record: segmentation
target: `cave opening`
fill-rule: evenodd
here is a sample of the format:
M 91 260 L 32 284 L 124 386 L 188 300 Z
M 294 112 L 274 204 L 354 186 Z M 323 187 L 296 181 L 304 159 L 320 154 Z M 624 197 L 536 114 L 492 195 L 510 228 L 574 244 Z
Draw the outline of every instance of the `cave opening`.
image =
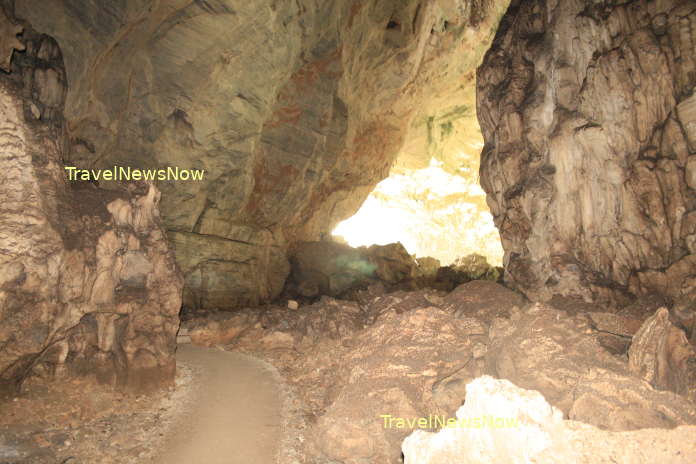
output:
M 501 240 L 486 201 L 486 194 L 479 183 L 480 156 L 484 145 L 475 110 L 475 81 L 471 79 L 451 93 L 450 103 L 441 107 L 435 106 L 413 120 L 407 138 L 397 154 L 388 174 L 368 195 L 355 214 L 336 225 L 331 234 L 320 242 L 303 242 L 293 247 L 290 256 L 291 272 L 280 297 L 281 303 L 290 298 L 291 305 L 312 303 L 324 296 L 356 301 L 385 292 L 425 289 L 449 291 L 466 282 L 483 279 L 502 282 L 504 276 Z
M 482 256 L 493 266 L 502 266 L 503 252 L 499 235 L 486 201 L 486 194 L 480 186 L 479 173 L 480 153 L 483 148 L 483 140 L 475 116 L 461 110 L 455 118 L 451 118 L 452 111 L 447 111 L 439 121 L 431 120 L 421 126 L 427 133 L 428 146 L 424 147 L 430 156 L 426 167 L 412 166 L 409 161 L 397 160 L 388 177 L 379 183 L 369 195 L 356 214 L 338 224 L 332 233 L 336 240 L 343 241 L 354 247 L 400 243 L 416 258 L 431 257 L 437 259 L 443 267 L 456 264 L 460 259 L 474 254 Z

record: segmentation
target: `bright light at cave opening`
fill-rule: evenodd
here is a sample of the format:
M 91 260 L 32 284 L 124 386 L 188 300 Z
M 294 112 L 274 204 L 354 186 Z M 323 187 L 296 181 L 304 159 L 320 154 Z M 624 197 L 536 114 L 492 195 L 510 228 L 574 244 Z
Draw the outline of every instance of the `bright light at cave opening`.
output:
M 356 214 L 338 225 L 332 235 L 343 237 L 353 247 L 401 242 L 410 253 L 420 257 L 429 256 L 439 259 L 442 265 L 452 264 L 457 258 L 475 253 L 485 256 L 490 264 L 501 266 L 503 253 L 499 235 L 485 201 L 485 193 L 477 182 L 478 162 L 472 167 L 459 168 L 463 175 L 453 175 L 444 170 L 441 163 L 433 158 L 427 168 L 413 171 L 408 174 L 395 174 L 380 182 Z

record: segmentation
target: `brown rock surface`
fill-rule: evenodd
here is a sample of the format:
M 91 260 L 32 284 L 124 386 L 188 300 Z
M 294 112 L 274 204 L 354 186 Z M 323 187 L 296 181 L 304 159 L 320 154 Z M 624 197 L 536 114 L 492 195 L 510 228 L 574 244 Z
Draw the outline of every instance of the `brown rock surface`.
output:
M 7 72 L 11 70 L 10 66 L 12 57 L 14 50 L 25 50 L 25 45 L 17 39 L 17 35 L 22 33 L 24 28 L 21 25 L 13 24 L 3 11 L 0 11 L 0 37 L 2 40 L 2 44 L 0 48 L 0 68 Z
M 687 336 L 692 344 L 696 346 L 696 289 L 691 291 L 675 302 L 674 306 L 670 309 L 670 319 L 676 324 L 684 329 Z
M 68 183 L 62 163 L 62 107 L 65 77 L 59 51 L 52 39 L 25 29 L 28 52 L 13 64 L 13 73 L 0 76 L 0 168 L 3 177 L 0 183 L 0 374 L 0 390 L 16 392 L 27 377 L 35 373 L 47 375 L 62 374 L 70 367 L 72 371 L 95 373 L 101 381 L 139 389 L 156 387 L 173 382 L 175 337 L 181 300 L 182 283 L 159 220 L 159 193 L 153 185 L 128 185 L 119 190 L 103 191 L 88 183 L 79 185 Z
M 696 423 L 696 406 L 678 395 L 652 390 L 637 377 L 632 376 L 625 358 L 613 356 L 601 346 L 585 315 L 581 313 L 571 318 L 567 313 L 538 304 L 514 312 L 509 319 L 498 318 L 492 322 L 489 334 L 488 350 L 486 354 L 486 374 L 511 381 L 520 387 L 540 391 L 549 402 L 571 418 L 613 430 L 623 430 L 644 427 L 667 427 L 685 424 Z M 653 408 L 659 408 L 660 414 L 653 414 Z
M 643 321 L 636 319 L 620 316 L 614 313 L 602 312 L 590 312 L 588 314 L 593 328 L 599 331 L 626 337 L 633 337 L 638 332 L 642 325 Z
M 673 392 L 657 390 L 630 372 L 626 356 L 612 356 L 597 340 L 604 333 L 591 326 L 591 314 L 580 310 L 573 315 L 541 305 L 525 305 L 523 297 L 493 282 L 470 282 L 447 295 L 430 290 L 364 293 L 359 303 L 324 298 L 311 305 L 301 305 L 296 311 L 279 306 L 246 309 L 230 313 L 218 312 L 184 321 L 194 343 L 223 346 L 267 357 L 278 366 L 300 395 L 307 424 L 305 453 L 309 462 L 359 463 L 364 462 L 399 462 L 399 443 L 414 427 L 395 420 L 415 420 L 432 416 L 449 417 L 463 404 L 469 404 L 466 384 L 485 372 L 508 379 L 521 387 L 536 389 L 549 398 L 549 402 L 573 421 L 581 421 L 606 430 L 623 431 L 650 428 L 672 428 L 696 423 L 696 404 Z M 654 436 L 663 437 L 663 431 L 656 431 Z
M 474 378 L 478 373 L 472 350 L 472 344 L 468 337 L 472 326 L 465 321 L 456 320 L 438 308 L 428 307 L 401 314 L 393 313 L 385 315 L 372 326 L 357 334 L 351 341 L 351 348 L 334 361 L 338 364 L 333 381 L 332 394 L 324 412 L 310 432 L 312 439 L 308 450 L 322 459 L 347 463 L 370 462 L 396 462 L 399 458 L 399 444 L 408 432 L 408 427 L 384 427 L 384 415 L 413 420 L 431 414 L 445 414 L 433 400 L 433 387 L 440 381 L 456 375 L 467 380 Z
M 526 302 L 523 296 L 494 282 L 482 280 L 476 280 L 459 286 L 445 297 L 442 306 L 458 315 L 465 316 L 477 317 L 484 321 L 489 322 L 496 317 L 508 317 L 515 307 L 520 308 L 524 306 Z
M 629 368 L 636 375 L 648 382 L 654 387 L 661 390 L 669 390 L 688 397 L 696 402 L 696 352 L 685 336 L 684 331 L 672 325 L 669 319 L 669 311 L 665 308 L 660 308 L 652 317 L 647 320 L 633 338 L 629 353 Z
M 546 300 L 555 294 L 581 297 L 587 301 L 622 302 L 627 294 L 660 293 L 674 300 L 695 286 L 694 224 L 696 203 L 693 178 L 694 138 L 694 84 L 696 80 L 696 10 L 694 2 L 681 0 L 590 3 L 583 0 L 515 1 L 502 21 L 494 43 L 478 72 L 478 114 L 486 143 L 481 162 L 481 182 L 502 237 L 505 254 L 506 278 L 532 299 Z
M 318 240 L 341 220 L 353 214 L 376 183 L 385 177 L 409 134 L 434 114 L 442 115 L 459 106 L 458 99 L 471 90 L 472 77 L 509 0 L 488 0 L 477 2 L 379 0 L 375 2 L 291 0 L 246 2 L 237 0 L 75 2 L 68 0 L 23 0 L 16 5 L 16 15 L 57 40 L 64 54 L 70 88 L 67 96 L 66 115 L 70 149 L 65 157 L 75 166 L 102 168 L 110 166 L 204 168 L 204 181 L 161 182 L 163 220 L 175 244 L 177 260 L 186 277 L 186 303 L 190 306 L 231 308 L 270 300 L 280 293 L 288 268 L 283 262 L 287 245 L 302 240 Z M 426 140 L 422 136 L 412 149 L 425 154 Z
M 567 417 L 572 420 L 584 422 L 604 429 L 618 431 L 651 428 L 670 428 L 687 424 L 696 424 L 696 405 L 685 398 L 670 392 L 656 390 L 635 376 L 600 367 L 590 367 L 582 376 L 572 391 L 573 403 Z

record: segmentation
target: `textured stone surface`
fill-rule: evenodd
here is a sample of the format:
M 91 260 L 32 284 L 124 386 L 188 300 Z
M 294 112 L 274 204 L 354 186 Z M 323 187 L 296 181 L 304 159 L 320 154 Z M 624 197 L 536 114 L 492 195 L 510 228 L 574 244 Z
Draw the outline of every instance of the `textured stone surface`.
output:
M 486 373 L 496 377 L 508 379 L 520 387 L 537 390 L 553 405 L 571 418 L 613 430 L 622 430 L 649 427 L 672 427 L 678 425 L 696 423 L 696 407 L 685 398 L 668 392 L 655 391 L 636 376 L 632 375 L 625 358 L 613 356 L 602 347 L 586 316 L 581 313 L 572 317 L 567 313 L 538 304 L 512 312 L 510 318 L 497 318 L 491 323 L 486 360 Z M 681 375 L 687 375 L 688 371 L 674 370 Z M 656 414 L 651 411 L 657 408 L 660 412 Z
M 0 390 L 17 391 L 26 377 L 32 374 L 55 375 L 69 371 L 96 374 L 100 381 L 144 390 L 173 382 L 175 338 L 181 301 L 182 282 L 160 224 L 158 208 L 160 194 L 153 185 L 124 185 L 121 190 L 103 191 L 90 184 L 69 185 L 62 164 L 62 105 L 65 92 L 60 53 L 52 39 L 26 30 L 27 52 L 13 66 L 13 73 L 0 76 L 0 199 Z
M 597 364 L 583 372 L 572 391 L 573 403 L 567 414 L 569 419 L 586 423 L 608 430 L 618 431 L 651 428 L 672 428 L 679 425 L 696 424 L 696 405 L 680 395 L 669 392 L 655 390 L 651 386 L 634 375 L 624 372 L 598 367 L 602 364 Z
M 329 233 L 337 222 L 353 214 L 377 182 L 385 177 L 413 127 L 457 105 L 463 82 L 473 83 L 473 72 L 487 47 L 508 0 L 458 1 L 383 0 L 372 2 L 342 0 L 327 2 L 312 0 L 247 2 L 236 0 L 188 1 L 120 0 L 106 3 L 65 0 L 23 0 L 17 3 L 17 16 L 30 22 L 35 28 L 56 38 L 64 54 L 70 87 L 66 107 L 70 162 L 83 167 L 109 167 L 115 164 L 142 167 L 174 166 L 207 170 L 203 182 L 162 182 L 162 215 L 169 233 L 175 233 L 177 260 L 185 271 L 188 304 L 233 307 L 245 301 L 263 301 L 277 294 L 284 278 L 279 257 L 290 243 L 300 240 L 318 240 L 322 233 Z
M 613 313 L 603 312 L 590 312 L 588 315 L 591 327 L 601 333 L 597 337 L 598 342 L 605 348 L 612 353 L 622 355 L 627 353 L 633 336 L 641 327 L 643 320 L 631 317 L 621 316 Z
M 684 329 L 687 336 L 690 340 L 692 344 L 696 345 L 696 289 L 694 289 L 675 302 L 675 303 L 670 312 L 671 315 L 670 319 L 680 327 Z
M 384 416 L 413 420 L 433 414 L 445 414 L 449 411 L 438 408 L 434 392 L 438 383 L 445 379 L 452 380 L 454 376 L 465 379 L 464 383 L 479 374 L 476 364 L 473 360 L 472 343 L 469 337 L 471 325 L 453 318 L 438 308 L 418 308 L 403 314 L 387 313 L 372 326 L 357 334 L 351 342 L 353 349 L 346 350 L 338 360 L 330 403 L 310 433 L 312 439 L 307 450 L 322 460 L 347 463 L 370 462 L 399 462 L 399 444 L 409 431 L 408 427 L 385 426 Z
M 593 327 L 587 309 L 602 309 L 593 304 L 573 315 L 541 305 L 526 305 L 520 295 L 492 282 L 469 282 L 448 295 L 430 290 L 387 293 L 370 288 L 355 303 L 325 297 L 311 305 L 302 305 L 296 310 L 275 306 L 185 316 L 184 324 L 194 344 L 215 345 L 265 356 L 280 368 L 301 397 L 303 416 L 307 418 L 305 441 L 306 462 L 356 464 L 368 462 L 400 463 L 399 444 L 414 428 L 437 429 L 430 417 L 451 418 L 461 405 L 471 405 L 466 385 L 485 372 L 505 378 L 521 387 L 534 388 L 548 397 L 553 409 L 539 393 L 522 394 L 526 398 L 539 397 L 531 403 L 544 407 L 532 417 L 543 418 L 554 410 L 577 422 L 564 425 L 595 431 L 591 437 L 578 437 L 604 440 L 607 433 L 578 422 L 614 432 L 651 428 L 633 435 L 649 439 L 669 439 L 671 432 L 655 430 L 696 424 L 696 405 L 680 394 L 657 390 L 630 371 L 626 356 L 613 356 L 596 341 L 604 333 Z M 487 405 L 486 414 L 498 417 L 507 415 L 501 401 Z M 475 443 L 485 443 L 487 430 L 472 431 Z M 519 411 L 515 386 L 507 397 Z M 501 444 L 493 447 L 501 452 L 516 450 Z M 501 440 L 516 431 L 502 428 Z M 533 436 L 547 436 L 535 424 Z M 525 453 L 515 454 L 524 463 Z M 675 430 L 675 437 L 689 435 Z M 425 419 L 425 426 L 412 421 Z M 527 450 L 522 442 L 517 450 Z
M 291 253 L 292 272 L 287 284 L 287 291 L 305 297 L 317 297 L 321 295 L 344 296 L 358 288 L 364 288 L 371 284 L 380 283 L 386 286 L 411 282 L 416 276 L 417 264 L 400 243 L 381 246 L 375 245 L 369 248 L 354 248 L 340 243 L 324 241 L 320 242 L 299 242 Z
M 24 44 L 17 39 L 17 35 L 21 33 L 24 29 L 21 25 L 13 24 L 2 9 L 0 9 L 0 38 L 3 42 L 0 46 L 0 68 L 8 72 L 10 71 L 10 66 L 12 57 L 14 50 L 24 50 L 25 48 Z
M 488 281 L 473 281 L 459 286 L 446 296 L 443 301 L 442 307 L 461 317 L 477 317 L 489 323 L 496 317 L 508 317 L 515 308 L 522 308 L 526 302 L 523 296 L 494 282 Z
M 696 352 L 687 339 L 684 332 L 673 325 L 669 319 L 669 311 L 665 308 L 660 308 L 652 317 L 647 320 L 633 338 L 629 353 L 629 367 L 633 373 L 648 382 L 657 389 L 673 391 L 696 401 Z
M 647 463 L 659 462 L 690 463 L 696 459 L 696 449 L 692 437 L 696 431 L 695 426 L 684 426 L 671 430 L 650 429 L 628 432 L 608 432 L 580 422 L 564 421 L 562 412 L 548 404 L 539 392 L 520 388 L 505 380 L 499 380 L 488 377 L 479 377 L 467 386 L 467 402 L 457 411 L 457 417 L 462 425 L 477 418 L 484 424 L 485 418 L 518 419 L 518 427 L 500 427 L 493 425 L 478 427 L 447 427 L 435 434 L 418 430 L 403 441 L 404 463 L 409 464 L 451 464 L 468 462 L 543 463 L 575 462 L 592 463 Z
M 675 300 L 695 285 L 696 196 L 694 192 L 694 86 L 696 79 L 696 4 L 680 0 L 590 3 L 582 0 L 536 1 L 515 1 L 502 22 L 493 45 L 478 72 L 478 114 L 486 143 L 481 164 L 481 181 L 503 240 L 507 278 L 533 299 L 547 299 L 556 294 L 583 297 L 586 301 L 622 301 L 626 294 L 643 294 L 654 291 Z

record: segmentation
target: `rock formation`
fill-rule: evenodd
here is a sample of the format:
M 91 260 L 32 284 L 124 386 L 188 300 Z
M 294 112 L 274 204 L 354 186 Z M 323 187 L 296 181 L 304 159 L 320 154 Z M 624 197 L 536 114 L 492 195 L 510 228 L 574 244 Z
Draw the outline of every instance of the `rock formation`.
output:
M 385 178 L 410 129 L 459 105 L 457 98 L 470 90 L 474 72 L 509 1 L 394 0 L 317 2 L 312 0 L 246 2 L 237 0 L 80 2 L 66 0 L 23 0 L 16 5 L 16 15 L 57 40 L 63 52 L 70 86 L 65 107 L 69 142 L 66 158 L 77 167 L 106 168 L 110 166 L 204 168 L 204 181 L 161 182 L 163 219 L 185 277 L 185 304 L 198 307 L 235 307 L 269 300 L 281 291 L 288 269 L 284 256 L 289 243 L 318 239 L 339 221 L 353 214 L 378 181 Z
M 652 317 L 648 319 L 634 336 L 629 352 L 629 367 L 633 373 L 639 376 L 658 389 L 669 390 L 691 398 L 696 402 L 696 352 L 687 339 L 683 331 L 670 323 L 669 318 L 669 311 L 665 308 L 660 308 Z
M 287 284 L 288 290 L 309 298 L 325 295 L 336 297 L 345 296 L 350 292 L 378 282 L 388 287 L 399 284 L 412 285 L 418 269 L 417 264 L 400 243 L 381 246 L 354 248 L 335 242 L 300 242 L 291 253 L 292 272 Z
M 478 72 L 478 114 L 486 144 L 481 161 L 481 181 L 503 241 L 507 279 L 533 299 L 548 299 L 555 294 L 582 297 L 587 301 L 624 302 L 626 296 L 656 292 L 675 300 L 694 287 L 696 274 L 696 178 L 696 96 L 693 91 L 696 80 L 696 9 L 693 1 L 588 2 L 581 0 L 514 0 L 501 23 L 493 45 Z
M 24 28 L 20 25 L 15 24 L 11 22 L 4 12 L 0 12 L 0 38 L 2 39 L 2 43 L 0 51 L 0 68 L 6 72 L 10 72 L 11 60 L 15 49 L 16 50 L 25 50 L 25 45 L 17 39 L 17 35 L 23 32 Z
M 586 314 L 582 313 L 572 316 L 565 312 L 542 305 L 536 304 L 511 313 L 509 317 L 498 317 L 491 322 L 486 360 L 486 374 L 509 380 L 519 387 L 541 392 L 548 401 L 570 418 L 613 430 L 637 429 L 653 426 L 668 427 L 696 421 L 696 408 L 686 400 L 670 393 L 655 391 L 633 376 L 625 359 L 612 355 L 600 345 L 597 332 L 593 330 Z M 660 413 L 653 413 L 658 404 Z
M 619 316 L 612 323 L 604 310 L 593 314 L 578 310 L 573 314 L 544 305 L 526 303 L 522 296 L 491 281 L 475 281 L 462 285 L 448 294 L 431 290 L 362 295 L 358 303 L 326 298 L 291 311 L 281 305 L 199 315 L 182 323 L 193 343 L 248 352 L 266 357 L 279 367 L 301 397 L 303 416 L 308 418 L 304 450 L 310 462 L 332 462 L 348 464 L 371 462 L 399 463 L 401 442 L 415 427 L 433 431 L 441 427 L 432 418 L 451 418 L 463 402 L 465 408 L 481 405 L 480 415 L 505 416 L 507 411 L 498 400 L 469 398 L 468 382 L 486 373 L 511 381 L 495 384 L 491 394 L 498 394 L 520 412 L 534 418 L 549 417 L 549 423 L 529 425 L 543 436 L 559 429 L 583 439 L 606 438 L 619 442 L 623 436 L 641 443 L 653 436 L 669 440 L 670 448 L 694 429 L 679 427 L 696 424 L 696 405 L 683 394 L 654 388 L 630 368 L 627 357 L 614 355 L 600 345 L 600 337 L 609 331 L 624 333 L 633 329 L 633 322 L 621 328 Z M 411 462 L 430 462 L 416 448 L 438 457 L 436 439 L 420 433 L 408 439 L 403 451 Z M 472 430 L 473 435 L 451 437 L 458 451 L 461 441 L 473 437 L 483 453 L 509 453 L 524 459 L 526 447 L 485 446 L 489 430 Z M 495 436 L 503 440 L 502 432 L 511 433 L 510 443 L 525 440 L 525 433 L 501 428 Z M 519 405 L 518 396 L 539 398 L 531 402 L 541 409 L 530 412 L 524 399 Z M 623 435 L 608 433 L 640 430 L 651 429 Z M 686 366 L 673 364 L 673 375 Z M 520 388 L 538 391 L 525 393 Z M 573 422 L 560 420 L 565 416 Z
M 103 191 L 88 183 L 69 183 L 63 167 L 62 108 L 65 96 L 65 78 L 60 51 L 53 39 L 25 29 L 26 53 L 13 61 L 12 73 L 0 75 L 0 199 L 0 389 L 0 393 L 16 392 L 30 374 L 55 375 L 68 371 L 93 374 L 101 381 L 137 389 L 147 389 L 169 384 L 173 380 L 175 342 L 181 298 L 182 282 L 159 220 L 158 205 L 160 194 L 153 185 L 125 185 L 119 190 Z
M 539 392 L 520 388 L 507 381 L 483 376 L 467 385 L 467 401 L 458 411 L 451 425 L 434 434 L 419 430 L 410 435 L 403 443 L 404 464 L 451 464 L 467 462 L 491 462 L 552 464 L 562 462 L 604 463 L 608 462 L 627 463 L 652 463 L 656 462 L 689 463 L 696 460 L 696 450 L 691 437 L 696 433 L 696 426 L 684 426 L 671 430 L 652 429 L 628 432 L 608 432 L 580 422 L 564 421 L 562 413 L 547 403 Z

